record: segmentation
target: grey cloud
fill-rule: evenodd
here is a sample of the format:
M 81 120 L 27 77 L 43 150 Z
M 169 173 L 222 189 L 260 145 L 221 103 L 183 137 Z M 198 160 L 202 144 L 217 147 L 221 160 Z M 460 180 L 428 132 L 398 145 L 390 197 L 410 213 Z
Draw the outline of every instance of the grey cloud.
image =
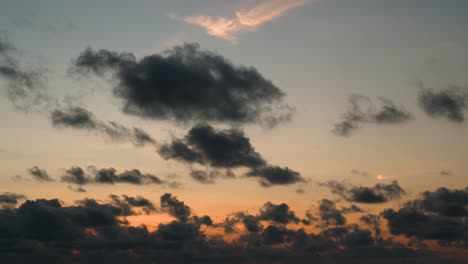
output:
M 349 97 L 349 106 L 347 112 L 343 115 L 342 120 L 334 125 L 333 131 L 336 135 L 346 137 L 350 136 L 354 130 L 358 129 L 363 124 L 395 124 L 407 122 L 412 118 L 412 115 L 407 111 L 398 106 L 390 100 L 385 98 L 378 98 L 380 103 L 377 110 L 369 97 L 357 94 L 354 94 Z
M 436 91 L 435 90 L 422 87 L 419 93 L 419 103 L 424 112 L 430 117 L 435 118 L 445 118 L 451 121 L 456 123 L 460 123 L 464 122 L 465 118 L 464 111 L 466 111 L 468 107 L 468 89 L 464 87 L 454 86 L 442 90 Z
M 393 199 L 397 199 L 406 194 L 406 191 L 395 181 L 389 184 L 384 184 L 380 183 L 373 186 L 374 187 L 355 186 L 347 184 L 342 183 L 337 181 L 330 181 L 325 183 L 320 183 L 319 185 L 330 188 L 332 193 L 336 194 L 340 196 L 347 201 L 353 202 L 364 203 L 383 203 Z
M 48 174 L 45 170 L 40 168 L 37 166 L 33 166 L 32 168 L 28 169 L 28 171 L 33 178 L 39 181 L 43 181 L 48 182 L 54 181 Z
M 156 141 L 147 133 L 143 130 L 135 127 L 129 128 L 116 122 L 106 122 L 96 119 L 92 112 L 80 107 L 70 107 L 66 109 L 56 109 L 51 114 L 52 123 L 54 127 L 62 128 L 64 127 L 78 129 L 82 129 L 90 131 L 95 131 L 108 138 L 115 141 L 128 141 L 132 143 L 136 146 L 142 146 L 147 144 L 151 145 L 155 145 Z

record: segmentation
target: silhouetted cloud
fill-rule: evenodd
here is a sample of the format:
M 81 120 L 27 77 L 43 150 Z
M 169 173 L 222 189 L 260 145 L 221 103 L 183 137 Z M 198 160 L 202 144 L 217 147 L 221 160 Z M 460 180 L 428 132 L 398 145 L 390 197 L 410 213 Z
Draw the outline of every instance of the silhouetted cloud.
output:
M 318 184 L 321 186 L 327 187 L 331 189 L 332 193 L 336 194 L 340 196 L 347 201 L 363 203 L 383 203 L 393 199 L 397 199 L 406 194 L 405 190 L 395 181 L 389 184 L 385 184 L 379 183 L 372 187 L 355 186 L 343 183 L 336 181 L 330 181 L 328 182 Z
M 292 170 L 287 167 L 283 168 L 282 167 L 274 166 L 267 165 L 267 166 L 256 167 L 249 171 L 247 174 L 248 177 L 256 177 L 260 179 L 260 184 L 265 187 L 268 187 L 274 185 L 283 185 L 306 182 L 305 180 L 300 174 L 300 173 Z
M 453 174 L 450 170 L 442 169 L 439 174 L 441 175 L 439 176 L 452 176 Z
M 419 94 L 419 103 L 425 113 L 429 116 L 433 118 L 445 118 L 453 122 L 460 123 L 465 121 L 464 111 L 468 109 L 468 88 L 455 86 L 453 86 L 439 91 L 435 91 L 427 88 L 421 87 Z
M 151 174 L 147 174 L 143 173 L 138 169 L 126 170 L 120 173 L 119 174 L 115 168 L 104 168 L 98 169 L 93 166 L 88 166 L 88 172 L 79 167 L 75 166 L 65 171 L 65 175 L 61 176 L 61 181 L 64 182 L 71 183 L 79 185 L 92 184 L 111 184 L 124 183 L 136 185 L 150 184 L 165 185 L 170 185 L 171 183 L 165 181 L 156 176 Z
M 191 172 L 191 176 L 196 180 L 203 183 L 212 183 L 222 175 L 224 175 L 230 178 L 235 177 L 229 169 L 241 167 L 251 168 L 245 176 L 259 178 L 262 186 L 282 185 L 303 182 L 306 180 L 297 172 L 287 168 L 269 165 L 259 153 L 255 151 L 248 138 L 240 129 L 234 129 L 218 130 L 207 124 L 200 124 L 190 129 L 186 136 L 182 139 L 174 139 L 173 142 L 161 144 L 158 151 L 163 158 L 167 160 L 172 159 L 184 162 L 189 164 L 196 163 L 216 168 L 223 168 L 228 169 L 226 174 L 220 174 L 217 170 L 210 172 L 196 170 Z
M 161 208 L 172 216 L 176 218 L 180 221 L 184 222 L 188 221 L 189 218 L 192 213 L 191 209 L 183 202 L 178 200 L 178 198 L 169 193 L 167 193 L 160 197 Z
M 45 181 L 47 182 L 54 181 L 48 174 L 45 170 L 40 168 L 37 166 L 33 166 L 32 168 L 28 169 L 28 171 L 33 178 L 39 181 Z
M 19 200 L 23 200 L 26 199 L 26 196 L 24 195 L 14 193 L 6 192 L 7 193 L 0 194 L 0 206 L 9 206 L 13 205 L 13 206 L 17 204 Z
M 84 74 L 93 73 L 100 75 L 110 71 L 119 83 L 114 89 L 114 95 L 123 100 L 123 111 L 128 114 L 140 116 L 146 118 L 172 120 L 183 122 L 191 121 L 198 122 L 208 121 L 238 123 L 261 123 L 268 126 L 273 126 L 283 121 L 288 120 L 292 112 L 291 107 L 283 103 L 285 94 L 270 81 L 264 78 L 254 67 L 236 66 L 221 55 L 205 50 L 201 50 L 198 44 L 187 44 L 164 51 L 163 53 L 150 55 L 138 60 L 130 53 L 119 53 L 106 50 L 94 51 L 88 48 L 79 55 L 73 62 L 72 72 L 76 72 Z
M 347 112 L 343 114 L 342 121 L 334 125 L 333 131 L 336 135 L 346 137 L 350 136 L 354 130 L 358 129 L 361 124 L 369 123 L 374 124 L 395 124 L 407 122 L 412 118 L 411 114 L 398 106 L 390 100 L 383 98 L 378 98 L 380 102 L 379 108 L 377 110 L 369 97 L 357 94 L 354 94 L 349 97 L 349 106 Z
M 128 141 L 132 143 L 136 146 L 142 146 L 147 144 L 151 145 L 155 145 L 156 141 L 147 133 L 143 130 L 135 127 L 129 128 L 116 122 L 106 122 L 97 120 L 91 112 L 81 107 L 71 107 L 62 110 L 58 109 L 54 110 L 51 114 L 52 123 L 54 127 L 62 128 L 64 127 L 78 129 L 82 129 L 90 131 L 95 131 L 108 138 L 115 141 Z
M 354 169 L 352 169 L 351 172 L 351 174 L 360 176 L 367 177 L 371 175 L 373 174 L 367 171 L 360 170 Z
M 383 217 L 387 220 L 390 232 L 394 235 L 403 235 L 420 239 L 429 240 L 436 240 L 442 244 L 446 244 L 462 242 L 466 245 L 468 242 L 468 231 L 465 219 L 468 215 L 468 188 L 458 190 L 456 189 L 452 190 L 445 188 L 440 188 L 435 191 L 427 191 L 422 193 L 420 197 L 409 202 L 399 209 L 387 209 L 382 212 Z
M 283 224 L 287 224 L 291 222 L 294 223 L 298 223 L 300 219 L 296 217 L 295 213 L 294 212 L 290 210 L 288 205 L 284 203 L 278 204 L 277 205 L 270 202 L 266 202 L 268 203 L 265 203 L 262 209 L 260 209 L 259 218 L 263 220 L 267 220 L 272 221 Z

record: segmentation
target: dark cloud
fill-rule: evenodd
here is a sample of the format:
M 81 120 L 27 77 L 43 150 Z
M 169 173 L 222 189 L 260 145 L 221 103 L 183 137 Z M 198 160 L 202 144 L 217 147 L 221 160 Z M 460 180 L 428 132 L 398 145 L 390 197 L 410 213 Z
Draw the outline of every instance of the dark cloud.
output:
M 196 181 L 200 183 L 207 184 L 214 184 L 216 179 L 223 178 L 235 178 L 235 175 L 233 171 L 228 169 L 224 172 L 219 170 L 192 170 L 190 174 L 192 178 Z
M 43 84 L 44 78 L 44 70 L 39 68 L 29 67 L 29 70 L 19 63 L 18 59 L 15 53 L 15 48 L 5 37 L 0 35 L 0 79 L 5 80 L 7 84 L 6 88 L 7 96 L 16 108 L 25 111 L 29 110 L 34 106 L 50 103 L 51 99 L 47 94 Z
M 355 186 L 347 184 L 342 183 L 337 181 L 330 181 L 325 183 L 320 183 L 321 186 L 327 187 L 331 189 L 332 193 L 336 194 L 340 196 L 347 201 L 353 202 L 364 203 L 383 203 L 393 199 L 397 199 L 406 194 L 405 190 L 395 181 L 389 184 L 383 184 L 379 183 L 372 187 Z
M 182 222 L 187 222 L 192 213 L 192 211 L 189 206 L 185 205 L 185 203 L 181 201 L 178 200 L 178 198 L 169 193 L 167 193 L 160 197 L 161 208 L 172 216 L 173 216 Z
M 335 202 L 332 201 L 327 199 L 323 199 L 319 202 L 318 213 L 321 221 L 321 225 L 326 226 L 341 226 L 346 224 L 346 219 L 341 210 L 337 209 Z
M 72 191 L 80 193 L 84 193 L 88 191 L 81 186 L 73 187 L 75 186 L 68 186 L 68 189 Z
M 139 169 L 126 170 L 120 173 L 119 174 L 115 168 L 103 168 L 99 169 L 92 166 L 88 167 L 88 172 L 79 167 L 76 166 L 66 170 L 65 175 L 61 176 L 61 181 L 64 182 L 71 183 L 79 185 L 92 184 L 111 184 L 124 183 L 136 185 L 152 184 L 163 185 L 170 185 L 174 183 L 164 181 L 155 175 L 142 173 Z
M 39 181 L 43 181 L 48 182 L 54 181 L 48 174 L 45 170 L 40 168 L 37 166 L 33 166 L 32 168 L 28 169 L 28 171 L 33 178 Z
M 440 188 L 435 191 L 427 191 L 422 193 L 420 197 L 407 203 L 401 209 L 388 209 L 383 211 L 382 215 L 387 221 L 390 232 L 394 235 L 402 235 L 419 239 L 428 240 L 436 240 L 443 244 L 448 244 L 456 242 L 463 242 L 466 246 L 468 243 L 468 230 L 465 218 L 468 216 L 468 188 L 461 190 L 452 190 L 445 188 Z
M 410 262 L 439 263 L 444 262 L 435 251 L 426 251 L 419 252 L 409 249 L 390 238 L 386 239 L 374 237 L 372 231 L 356 224 L 325 226 L 315 233 L 309 233 L 303 228 L 295 230 L 280 222 L 268 217 L 269 224 L 264 228 L 260 221 L 260 214 L 256 216 L 245 213 L 237 213 L 233 215 L 234 222 L 244 224 L 246 231 L 233 241 L 228 242 L 218 235 L 210 235 L 201 230 L 201 225 L 211 228 L 219 228 L 208 215 L 198 217 L 192 213 L 189 207 L 170 194 L 164 194 L 161 198 L 161 212 L 166 212 L 177 217 L 175 221 L 160 224 L 155 231 L 150 231 L 146 226 L 132 227 L 124 218 L 128 216 L 146 213 L 145 209 L 152 209 L 147 213 L 156 213 L 156 207 L 151 201 L 142 197 L 121 196 L 111 195 L 109 202 L 104 203 L 88 198 L 78 201 L 73 205 L 63 205 L 58 199 L 26 201 L 17 208 L 0 209 L 0 261 L 7 263 L 29 263 L 33 262 L 48 263 L 149 263 L 155 262 L 170 263 L 325 263 L 401 263 Z M 289 213 L 290 209 L 280 205 L 266 206 L 273 209 L 271 215 L 288 215 L 289 223 L 296 223 Z M 369 226 L 378 225 L 378 215 L 361 217 L 362 222 Z M 426 228 L 446 230 L 447 224 L 437 226 L 422 225 Z M 456 242 L 461 236 L 445 238 L 445 242 Z M 321 202 L 329 207 L 337 209 L 333 202 Z M 445 263 L 455 263 L 452 258 L 446 258 Z M 382 216 L 386 217 L 392 212 L 386 211 Z M 420 245 L 425 239 L 418 239 Z
M 285 94 L 270 81 L 264 78 L 254 67 L 236 66 L 219 54 L 201 49 L 197 44 L 186 44 L 182 46 L 177 46 L 162 53 L 150 55 L 138 60 L 130 53 L 120 53 L 104 50 L 95 51 L 89 48 L 82 52 L 73 62 L 72 71 L 84 74 L 93 73 L 99 75 L 111 72 L 119 84 L 114 88 L 114 95 L 122 99 L 123 105 L 122 110 L 126 113 L 147 118 L 202 122 L 206 121 L 244 123 L 260 123 L 273 126 L 282 121 L 288 120 L 291 114 L 291 107 L 283 103 Z
M 274 204 L 270 202 L 266 202 L 260 211 L 259 216 L 260 219 L 265 220 L 276 222 L 282 224 L 294 223 L 298 223 L 300 219 L 296 217 L 295 212 L 291 211 L 288 205 L 284 203 L 278 204 Z
M 429 116 L 433 118 L 445 118 L 453 122 L 460 123 L 465 121 L 464 111 L 468 108 L 468 89 L 464 87 L 453 86 L 439 91 L 434 91 L 434 90 L 422 87 L 419 93 L 419 103 L 424 112 Z
M 142 129 L 134 127 L 130 128 L 116 122 L 106 122 L 98 120 L 95 117 L 90 111 L 80 107 L 69 107 L 69 108 L 60 110 L 59 108 L 51 112 L 51 120 L 54 127 L 62 128 L 66 127 L 67 128 L 82 129 L 90 131 L 94 131 L 114 141 L 128 141 L 132 143 L 136 146 L 142 146 L 147 144 L 151 145 L 155 145 L 156 141 L 147 133 Z
M 6 193 L 0 194 L 0 205 L 5 206 L 12 205 L 16 205 L 18 202 L 18 200 L 22 200 L 26 199 L 26 196 L 19 194 L 7 192 Z
M 306 181 L 299 173 L 288 168 L 283 168 L 276 166 L 269 165 L 259 153 L 255 151 L 249 140 L 241 130 L 235 129 L 218 130 L 207 124 L 200 124 L 193 127 L 183 139 L 175 139 L 170 143 L 162 144 L 158 151 L 163 158 L 167 160 L 172 159 L 191 164 L 195 163 L 212 167 L 228 169 L 225 175 L 230 178 L 235 177 L 229 169 L 241 167 L 251 168 L 246 175 L 248 177 L 256 177 L 260 179 L 260 183 L 264 186 L 292 184 Z M 216 178 L 223 174 L 215 171 L 210 173 L 202 171 L 196 170 L 191 174 L 194 179 L 204 183 L 214 183 Z
M 250 167 L 260 166 L 266 164 L 260 154 L 256 152 L 250 142 L 250 139 L 246 137 L 242 131 L 237 129 L 220 130 L 216 130 L 209 125 L 204 124 L 200 124 L 191 129 L 183 140 L 176 140 L 175 143 L 167 144 L 161 146 L 160 151 L 161 155 L 166 159 L 175 159 L 191 163 L 197 163 L 209 165 L 214 167 L 233 168 L 241 166 Z
M 383 98 L 378 98 L 380 103 L 377 110 L 369 97 L 357 94 L 354 94 L 349 97 L 349 106 L 347 112 L 343 114 L 342 121 L 334 125 L 333 131 L 336 135 L 346 137 L 350 136 L 354 130 L 358 129 L 363 124 L 369 123 L 372 124 L 395 124 L 407 122 L 412 118 L 410 113 L 398 106 L 390 100 Z
M 68 169 L 66 170 L 64 175 L 61 177 L 61 181 L 64 182 L 71 183 L 79 185 L 84 185 L 89 183 L 93 181 L 92 180 L 90 176 L 86 174 L 84 170 L 79 167 L 75 166 Z
M 249 177 L 254 177 L 259 178 L 261 186 L 268 187 L 274 185 L 284 185 L 298 183 L 302 183 L 306 181 L 300 174 L 300 173 L 292 170 L 287 167 L 284 168 L 276 166 L 271 166 L 267 165 L 267 166 L 256 167 L 254 168 L 246 174 Z

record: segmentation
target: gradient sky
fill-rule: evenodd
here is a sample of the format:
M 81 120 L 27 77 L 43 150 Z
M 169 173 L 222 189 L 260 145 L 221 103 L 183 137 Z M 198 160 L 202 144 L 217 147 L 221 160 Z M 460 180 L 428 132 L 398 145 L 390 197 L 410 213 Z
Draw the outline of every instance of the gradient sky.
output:
M 85 197 L 104 199 L 110 194 L 142 195 L 150 199 L 158 199 L 164 192 L 170 192 L 187 201 L 197 214 L 209 214 L 218 221 L 232 211 L 244 210 L 255 211 L 267 201 L 288 203 L 300 216 L 322 198 L 335 199 L 339 197 L 317 183 L 334 180 L 367 186 L 396 180 L 409 194 L 402 199 L 382 205 L 363 205 L 370 212 L 378 213 L 382 208 L 397 205 L 423 191 L 440 187 L 463 188 L 468 185 L 468 126 L 466 122 L 452 122 L 444 118 L 432 118 L 424 113 L 418 103 L 420 86 L 441 90 L 451 85 L 466 87 L 468 83 L 468 15 L 468 0 L 363 0 L 271 1 L 272 5 L 258 6 L 262 1 L 248 0 L 224 1 L 216 0 L 149 0 L 129 1 L 123 0 L 77 1 L 65 0 L 17 1 L 0 0 L 0 34 L 15 46 L 17 55 L 22 64 L 42 68 L 46 77 L 45 85 L 50 95 L 90 110 L 99 119 L 142 128 L 160 142 L 170 141 L 174 136 L 183 137 L 193 124 L 179 124 L 170 121 L 145 119 L 121 113 L 119 100 L 111 96 L 113 84 L 97 77 L 87 78 L 72 76 L 68 72 L 73 60 L 86 48 L 133 52 L 138 57 L 149 55 L 186 42 L 196 42 L 204 49 L 219 53 L 237 65 L 252 66 L 287 94 L 285 101 L 295 109 L 292 119 L 271 129 L 253 124 L 242 126 L 254 147 L 268 162 L 298 171 L 309 182 L 282 186 L 262 187 L 254 178 L 218 179 L 215 184 L 201 184 L 190 178 L 190 167 L 180 162 L 163 160 L 150 146 L 137 148 L 128 143 L 117 143 L 91 132 L 69 129 L 55 129 L 49 121 L 49 108 L 26 112 L 15 109 L 2 88 L 0 100 L 0 192 L 24 193 L 28 198 L 61 198 L 66 204 Z M 182 183 L 178 189 L 172 189 L 155 186 L 114 185 L 110 186 L 90 185 L 85 193 L 74 192 L 61 182 L 47 183 L 34 181 L 26 170 L 34 165 L 45 169 L 51 177 L 58 179 L 70 166 L 91 166 L 99 168 L 115 168 L 119 171 L 134 168 Z M 331 131 L 348 107 L 348 97 L 353 94 L 368 96 L 375 104 L 380 97 L 387 98 L 412 114 L 412 120 L 399 124 L 364 124 L 348 137 L 337 136 Z M 220 21 L 231 25 L 227 32 L 219 28 Z M 357 175 L 352 170 L 368 172 L 367 176 Z M 231 125 L 214 123 L 215 127 L 226 128 Z M 6 82 L 0 81 L 0 88 L 6 87 Z M 296 193 L 297 188 L 302 188 L 305 193 Z M 23 180 L 13 180 L 19 174 Z M 445 170 L 451 175 L 440 175 Z

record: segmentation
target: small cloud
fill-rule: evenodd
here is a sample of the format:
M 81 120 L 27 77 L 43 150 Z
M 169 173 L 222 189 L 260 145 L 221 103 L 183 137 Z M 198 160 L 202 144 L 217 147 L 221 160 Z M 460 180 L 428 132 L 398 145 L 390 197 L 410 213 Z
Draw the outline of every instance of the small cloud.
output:
M 198 26 L 206 30 L 207 34 L 216 37 L 221 38 L 234 44 L 237 43 L 237 34 L 243 32 L 256 30 L 261 25 L 280 17 L 293 10 L 310 2 L 310 0 L 267 0 L 253 7 L 241 9 L 235 12 L 235 17 L 213 17 L 205 15 L 192 16 L 184 17 L 180 17 L 173 13 L 168 15 L 171 19 L 184 21 L 186 23 Z
M 450 176 L 454 175 L 453 174 L 450 170 L 442 169 L 439 174 L 441 175 L 439 176 L 443 176 L 445 177 Z

